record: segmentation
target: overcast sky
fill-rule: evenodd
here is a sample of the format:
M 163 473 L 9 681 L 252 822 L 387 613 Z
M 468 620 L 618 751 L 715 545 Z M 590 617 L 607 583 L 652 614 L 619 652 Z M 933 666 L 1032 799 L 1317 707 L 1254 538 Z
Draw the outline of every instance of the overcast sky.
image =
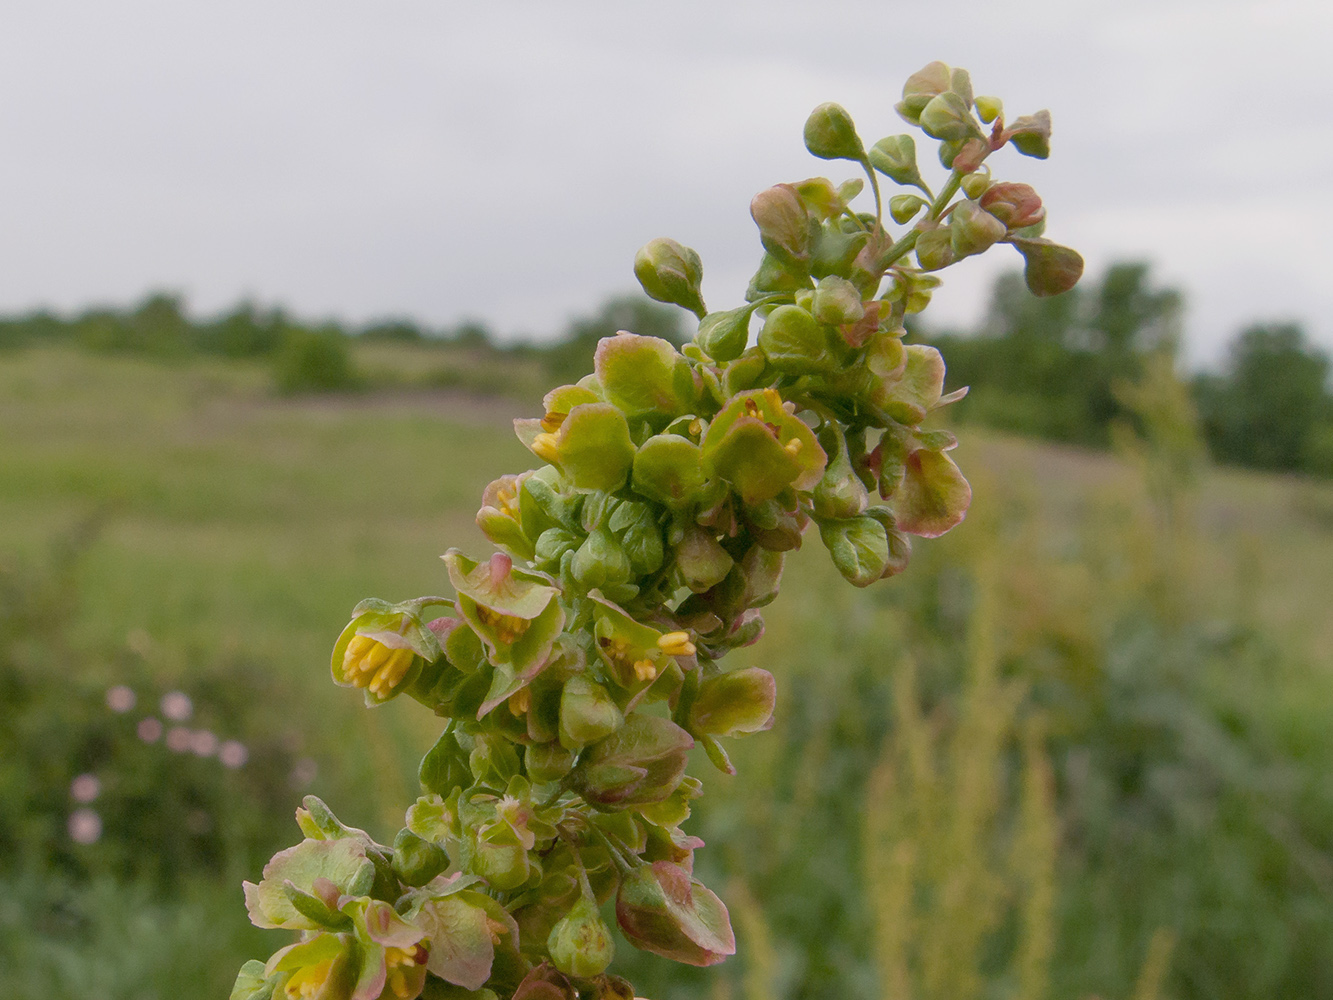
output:
M 907 130 L 891 109 L 906 76 L 933 58 L 970 68 L 977 91 L 1002 96 L 1010 116 L 1049 106 L 1055 119 L 1052 159 L 1041 163 L 1006 151 L 991 160 L 998 177 L 1032 182 L 1047 200 L 1050 237 L 1082 250 L 1093 275 L 1113 259 L 1151 258 L 1157 278 L 1187 292 L 1189 357 L 1207 363 L 1243 323 L 1259 319 L 1301 319 L 1318 342 L 1333 348 L 1333 89 L 1329 69 L 1333 5 L 1325 0 L 1029 0 L 865 2 L 545 0 L 538 2 L 415 0 L 0 0 L 0 311 L 129 302 L 154 287 L 183 291 L 196 312 L 212 312 L 243 298 L 355 321 L 400 314 L 437 326 L 476 316 L 507 333 L 546 336 L 611 293 L 633 289 L 632 253 L 652 236 L 670 235 L 702 253 L 711 307 L 738 304 L 759 252 L 747 202 L 762 187 L 823 172 L 842 180 L 851 166 L 814 161 L 801 146 L 801 125 L 814 104 L 833 99 L 849 108 L 867 141 Z M 980 314 L 993 273 L 1019 260 L 1002 248 L 951 270 L 931 312 L 939 323 L 971 323 Z

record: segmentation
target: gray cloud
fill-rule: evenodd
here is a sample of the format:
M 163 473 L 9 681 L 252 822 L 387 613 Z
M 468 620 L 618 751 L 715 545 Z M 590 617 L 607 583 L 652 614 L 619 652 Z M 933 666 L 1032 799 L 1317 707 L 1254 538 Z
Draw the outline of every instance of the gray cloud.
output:
M 151 287 L 180 288 L 204 311 L 249 295 L 308 313 L 360 319 L 397 312 L 440 324 L 471 314 L 511 331 L 546 335 L 603 295 L 632 287 L 631 254 L 652 235 L 673 235 L 704 256 L 708 294 L 719 305 L 739 298 L 757 250 L 746 207 L 753 192 L 776 181 L 840 170 L 805 155 L 799 129 L 810 106 L 831 98 L 847 105 L 870 138 L 901 130 L 891 107 L 904 76 L 934 57 L 969 67 L 981 91 L 999 93 L 1013 113 L 1048 105 L 1056 117 L 1055 155 L 1047 164 L 1005 156 L 996 172 L 1037 185 L 1049 203 L 1052 236 L 1083 250 L 1094 269 L 1113 259 L 1151 257 L 1162 280 L 1180 284 L 1190 297 L 1190 355 L 1209 361 L 1238 326 L 1253 318 L 1297 316 L 1327 345 L 1333 341 L 1325 166 L 1332 152 L 1323 48 L 1333 33 L 1333 10 L 1317 2 L 1162 2 L 821 3 L 817 14 L 793 2 L 676 3 L 660 7 L 580 0 L 559 3 L 323 2 L 120 0 L 116 4 L 53 0 L 8 11 L 0 46 L 0 233 L 0 309 L 129 300 Z M 946 322 L 968 323 L 980 312 L 991 276 L 1014 261 L 984 259 L 952 270 L 934 312 Z

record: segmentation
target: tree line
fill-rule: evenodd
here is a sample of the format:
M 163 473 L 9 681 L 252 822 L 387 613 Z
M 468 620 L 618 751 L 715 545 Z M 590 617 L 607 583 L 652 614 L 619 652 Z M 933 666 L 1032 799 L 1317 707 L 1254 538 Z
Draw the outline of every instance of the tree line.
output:
M 1028 292 L 1018 272 L 997 277 L 983 321 L 971 332 L 913 328 L 910 335 L 938 346 L 947 361 L 951 384 L 972 388 L 957 410 L 958 418 L 1030 436 L 1091 447 L 1107 447 L 1116 423 L 1136 419 L 1122 400 L 1125 388 L 1139 382 L 1150 359 L 1162 354 L 1178 359 L 1184 303 L 1178 290 L 1157 286 L 1145 262 L 1111 264 L 1098 279 L 1054 298 L 1038 299 Z M 558 381 L 574 381 L 588 370 L 596 341 L 623 328 L 680 343 L 687 335 L 679 312 L 634 295 L 609 299 L 593 314 L 572 319 L 556 337 L 540 342 L 502 338 L 483 322 L 467 321 L 448 327 L 428 327 L 403 318 L 360 325 L 303 321 L 282 310 L 244 303 L 217 317 L 192 318 L 180 296 L 158 293 L 127 309 L 100 308 L 65 317 L 47 311 L 0 318 L 0 349 L 47 343 L 67 343 L 95 351 L 175 358 L 198 354 L 271 362 L 280 389 L 292 392 L 348 389 L 368 386 L 349 349 L 355 343 L 404 344 L 450 351 L 437 384 L 494 392 L 503 388 L 478 379 L 472 385 L 460 357 L 494 361 L 524 358 Z M 1253 323 L 1233 336 L 1221 370 L 1188 376 L 1202 435 L 1217 462 L 1258 468 L 1333 476 L 1333 401 L 1329 355 L 1313 345 L 1299 323 Z

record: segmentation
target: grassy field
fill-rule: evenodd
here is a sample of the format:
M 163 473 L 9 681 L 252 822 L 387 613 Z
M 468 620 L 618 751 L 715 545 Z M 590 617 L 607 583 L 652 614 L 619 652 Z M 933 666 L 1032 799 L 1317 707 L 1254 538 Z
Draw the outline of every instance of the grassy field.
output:
M 455 545 L 477 555 L 485 550 L 471 519 L 486 481 L 532 464 L 507 425 L 515 404 L 420 389 L 343 397 L 276 398 L 267 372 L 252 365 L 198 360 L 175 365 L 60 350 L 31 350 L 0 357 L 0 558 L 12 565 L 39 564 L 53 540 L 91 518 L 99 526 L 79 568 L 79 604 L 69 610 L 73 642 L 110 665 L 126 647 L 146 661 L 160 684 L 190 690 L 192 676 L 240 657 L 281 673 L 299 697 L 289 716 L 309 753 L 365 793 L 346 816 L 390 836 L 414 790 L 414 763 L 439 728 L 437 721 L 401 702 L 370 714 L 328 682 L 327 652 L 355 601 L 369 595 L 398 599 L 447 589 L 439 554 Z M 1186 618 L 1204 636 L 1245 630 L 1265 636 L 1264 652 L 1227 674 L 1196 679 L 1212 705 L 1245 713 L 1245 728 L 1261 728 L 1275 758 L 1295 763 L 1302 793 L 1328 800 L 1327 778 L 1304 773 L 1333 761 L 1326 726 L 1333 704 L 1333 484 L 1209 469 L 1184 504 L 1185 522 L 1165 527 L 1131 462 L 1108 455 L 1079 452 L 968 430 L 958 458 L 978 497 L 969 521 L 943 540 L 919 543 L 917 563 L 905 577 L 859 593 L 840 584 L 816 540 L 795 557 L 764 642 L 737 655 L 773 668 L 784 683 L 776 730 L 744 744 L 740 779 L 707 778 L 719 806 L 702 819 L 723 858 L 763 816 L 778 827 L 823 801 L 814 785 L 786 784 L 772 746 L 859 747 L 852 771 L 874 758 L 887 726 L 888 679 L 905 655 L 937 667 L 926 694 L 946 704 L 956 640 L 968 630 L 972 569 L 985 562 L 999 581 L 997 638 L 1003 667 L 1037 692 L 1057 679 L 1055 737 L 1069 753 L 1092 723 L 1059 702 L 1114 668 L 1117 636 L 1133 606 L 1159 625 Z M 1307 853 L 1313 886 L 1328 885 L 1333 834 L 1316 806 L 1292 850 Z M 750 880 L 764 908 L 781 911 L 791 872 L 736 861 L 731 874 Z M 781 995 L 799 996 L 811 974 L 781 950 L 784 916 L 770 913 L 777 944 L 769 983 Z M 1086 955 L 1061 983 L 1087 990 L 1091 983 L 1128 995 L 1124 964 L 1101 969 Z M 1190 996 L 1250 996 L 1211 985 L 1184 945 L 1176 989 Z M 805 684 L 851 685 L 849 697 L 802 700 Z M 411 365 L 381 344 L 372 360 L 380 366 Z M 775 855 L 799 849 L 803 833 L 789 830 Z M 1135 965 L 1142 960 L 1142 935 L 1121 949 Z M 1297 961 L 1308 942 L 1297 942 L 1276 966 Z M 734 979 L 735 988 L 758 1000 L 754 980 Z M 856 718 L 846 715 L 858 701 L 881 706 Z M 1244 916 L 1240 923 L 1217 940 L 1244 939 Z M 767 933 L 759 916 L 741 936 Z M 863 902 L 839 918 L 863 919 Z M 748 817 L 727 807 L 748 802 Z

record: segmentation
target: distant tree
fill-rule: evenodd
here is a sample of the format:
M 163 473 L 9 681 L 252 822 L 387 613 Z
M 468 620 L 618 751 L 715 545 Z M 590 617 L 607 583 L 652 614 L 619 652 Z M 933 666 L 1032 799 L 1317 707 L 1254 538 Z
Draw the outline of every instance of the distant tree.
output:
M 591 370 L 592 358 L 598 341 L 623 330 L 646 336 L 659 337 L 679 346 L 686 339 L 682 324 L 683 313 L 677 308 L 658 304 L 641 295 L 614 297 L 606 301 L 594 316 L 575 318 L 559 341 L 546 351 L 546 364 L 551 376 L 565 382 L 573 382 Z
M 370 341 L 413 344 L 420 343 L 426 338 L 420 328 L 409 320 L 391 320 L 373 324 L 367 327 L 359 334 L 364 341 Z
M 1220 376 L 1202 376 L 1195 382 L 1205 436 L 1215 457 L 1220 461 L 1268 469 L 1293 470 L 1302 468 L 1311 452 L 1314 434 L 1329 406 L 1327 387 L 1330 365 L 1329 356 L 1311 345 L 1299 324 L 1258 324 L 1243 331 L 1230 346 L 1226 371 Z
M 289 326 L 284 335 L 282 346 L 275 359 L 275 375 L 279 391 L 286 393 L 323 392 L 343 390 L 353 387 L 356 383 L 347 338 L 337 327 L 326 327 L 313 331 Z
M 224 354 L 229 357 L 253 357 L 271 354 L 281 345 L 283 335 L 281 314 L 277 312 L 261 313 L 253 302 L 243 302 L 218 320 L 197 329 L 196 339 L 203 350 Z
M 1173 356 L 1179 336 L 1181 297 L 1175 290 L 1154 288 L 1147 263 L 1133 262 L 1111 265 L 1091 291 L 1077 289 L 1048 299 L 1032 296 L 1018 272 L 1003 274 L 996 279 L 987 313 L 977 335 L 948 334 L 930 337 L 945 355 L 953 385 L 971 385 L 974 393 L 964 405 L 966 417 L 1021 433 L 1086 444 L 1107 445 L 1113 421 L 1126 414 L 1113 389 L 1118 383 L 1138 381 L 1146 358 L 1161 350 Z

